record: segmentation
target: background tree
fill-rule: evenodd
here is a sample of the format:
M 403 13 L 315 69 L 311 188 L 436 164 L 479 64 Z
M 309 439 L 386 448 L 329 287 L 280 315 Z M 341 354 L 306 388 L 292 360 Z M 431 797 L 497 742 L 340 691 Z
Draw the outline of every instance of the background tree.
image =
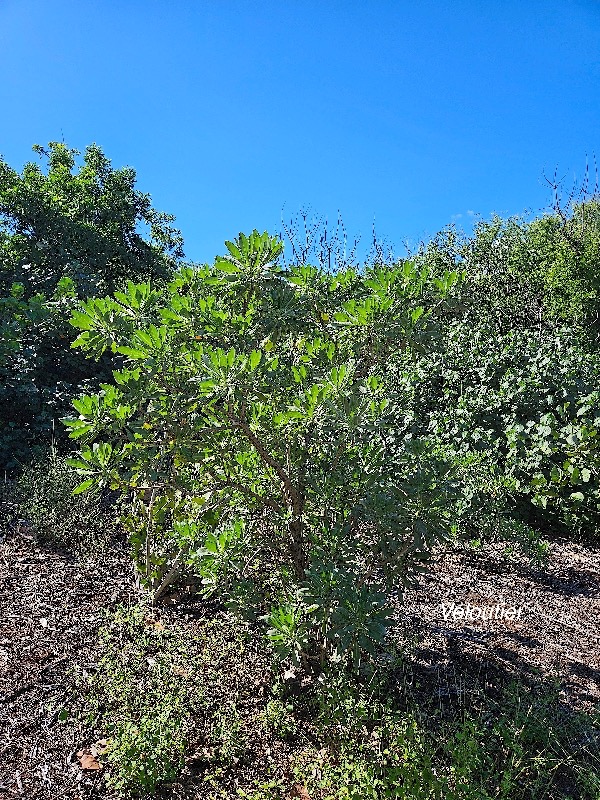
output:
M 173 217 L 153 210 L 150 197 L 136 189 L 136 174 L 132 168 L 115 169 L 97 145 L 87 147 L 81 164 L 76 162 L 78 152 L 61 143 L 51 142 L 47 149 L 37 145 L 32 149 L 46 161 L 46 169 L 35 163 L 26 163 L 21 174 L 0 159 L 0 408 L 0 468 L 12 469 L 49 443 L 53 429 L 59 442 L 64 438 L 53 422 L 65 414 L 74 395 L 111 376 L 111 358 L 107 356 L 96 363 L 71 350 L 72 330 L 67 321 L 78 299 L 114 291 L 128 280 L 166 279 L 183 256 L 181 235 L 172 225 Z

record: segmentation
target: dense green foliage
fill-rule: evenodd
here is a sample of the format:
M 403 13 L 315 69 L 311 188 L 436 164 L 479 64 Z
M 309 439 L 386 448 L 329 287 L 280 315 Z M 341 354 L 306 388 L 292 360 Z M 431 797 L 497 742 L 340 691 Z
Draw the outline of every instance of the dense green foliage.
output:
M 597 292 L 600 205 L 595 199 L 533 221 L 492 219 L 464 240 L 449 228 L 409 261 L 395 261 L 378 250 L 370 266 L 339 266 L 321 258 L 317 267 L 282 259 L 282 244 L 266 235 L 240 236 L 212 266 L 178 266 L 182 242 L 169 217 L 153 210 L 148 196 L 136 190 L 133 170 L 114 170 L 97 146 L 90 146 L 78 167 L 75 151 L 53 142 L 48 150 L 34 148 L 47 159 L 47 171 L 28 163 L 20 174 L 0 162 L 1 266 L 0 390 L 3 402 L 1 445 L 3 465 L 11 467 L 48 443 L 56 419 L 82 390 L 71 435 L 85 442 L 77 467 L 89 477 L 83 486 L 100 485 L 121 491 L 139 579 L 156 597 L 185 570 L 200 572 L 207 595 L 215 591 L 235 606 L 267 615 L 273 642 L 290 658 L 359 656 L 384 635 L 389 586 L 407 582 L 436 541 L 449 535 L 520 541 L 535 558 L 545 553 L 539 536 L 554 531 L 594 536 L 599 521 Z M 69 320 L 83 331 L 76 342 L 93 360 L 73 348 Z
M 477 453 L 490 466 L 484 484 L 491 484 L 497 498 L 499 480 L 506 507 L 512 507 L 511 515 L 545 531 L 555 530 L 595 536 L 600 518 L 600 500 L 597 446 L 600 418 L 599 385 L 600 361 L 594 304 L 596 274 L 593 242 L 597 240 L 595 201 L 590 212 L 575 211 L 583 219 L 591 218 L 590 229 L 575 228 L 591 261 L 584 270 L 570 231 L 559 236 L 559 221 L 553 216 L 527 223 L 517 221 L 481 223 L 472 239 L 458 244 L 451 231 L 440 237 L 421 254 L 423 262 L 464 269 L 466 277 L 460 287 L 456 314 L 448 320 L 440 347 L 422 359 L 417 408 L 422 428 L 459 457 Z M 563 262 L 561 295 L 555 283 L 550 291 L 552 257 L 565 259 L 568 252 L 572 258 Z M 545 225 L 555 233 L 546 239 L 539 237 Z
M 241 605 L 268 614 L 271 636 L 285 657 L 299 660 L 353 657 L 355 661 L 385 635 L 387 594 L 410 577 L 434 542 L 449 531 L 447 467 L 431 456 L 423 442 L 413 440 L 402 421 L 408 382 L 389 367 L 396 352 L 423 349 L 435 338 L 437 320 L 459 275 L 447 272 L 438 278 L 408 262 L 359 272 L 351 269 L 333 275 L 305 265 L 286 270 L 277 266 L 280 242 L 255 232 L 228 244 L 229 254 L 210 267 L 182 270 L 162 293 L 134 283 L 113 299 L 91 300 L 72 319 L 83 332 L 75 344 L 99 355 L 107 348 L 123 356 L 127 367 L 115 373 L 116 385 L 75 401 L 80 417 L 69 422 L 73 436 L 94 442 L 74 464 L 87 479 L 81 488 L 95 484 L 135 495 L 128 518 L 139 577 L 158 597 L 184 564 L 198 569 L 208 593 L 216 591 Z
M 111 378 L 111 360 L 105 358 L 99 363 L 90 362 L 71 349 L 72 331 L 67 321 L 80 298 L 113 291 L 127 280 L 167 277 L 181 255 L 181 237 L 171 225 L 172 217 L 153 210 L 149 197 L 135 189 L 135 172 L 128 168 L 116 170 L 96 145 L 88 146 L 81 164 L 76 166 L 77 152 L 59 143 L 50 143 L 48 151 L 38 146 L 33 149 L 48 162 L 45 172 L 35 163 L 27 163 L 20 174 L 0 159 L 0 406 L 0 467 L 11 469 L 49 445 L 52 435 L 63 441 L 62 427 L 54 423 L 68 411 L 72 399 L 85 387 L 98 386 L 98 380 Z M 141 224 L 149 228 L 149 239 L 144 238 L 139 231 Z

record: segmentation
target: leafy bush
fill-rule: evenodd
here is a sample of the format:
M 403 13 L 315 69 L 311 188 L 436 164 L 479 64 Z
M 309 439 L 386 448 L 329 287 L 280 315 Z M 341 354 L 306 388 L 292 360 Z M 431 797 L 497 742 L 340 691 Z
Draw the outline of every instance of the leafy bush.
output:
M 10 471 L 45 452 L 52 442 L 62 442 L 64 438 L 60 425 L 56 430 L 55 424 L 68 406 L 74 394 L 86 388 L 90 390 L 96 386 L 95 373 L 109 375 L 109 360 L 105 358 L 98 364 L 86 363 L 81 357 L 70 352 L 69 346 L 73 337 L 68 324 L 68 319 L 77 302 L 73 281 L 63 277 L 58 282 L 52 296 L 47 298 L 41 293 L 26 298 L 23 284 L 13 283 L 8 296 L 0 298 L 0 396 L 3 411 L 0 420 L 0 465 Z
M 431 385 L 441 387 L 427 396 L 426 402 L 431 410 L 421 418 L 438 441 L 464 458 L 469 454 L 481 454 L 496 477 L 490 484 L 520 506 L 522 519 L 544 527 L 567 528 L 573 532 L 593 532 L 597 526 L 600 510 L 600 487 L 595 444 L 600 418 L 597 388 L 600 372 L 600 360 L 587 354 L 578 336 L 568 330 L 558 331 L 553 334 L 515 333 L 489 338 L 457 327 L 447 338 L 445 351 L 428 360 L 426 367 Z M 467 345 L 471 351 L 465 356 Z
M 466 264 L 480 286 L 488 283 L 488 292 L 478 291 L 482 317 L 500 303 L 508 313 L 503 315 L 505 323 L 512 327 L 533 326 L 546 322 L 558 327 L 589 326 L 596 332 L 600 311 L 600 204 L 598 197 L 590 197 L 563 211 L 556 202 L 554 211 L 529 220 L 515 216 L 505 220 L 495 215 L 490 221 L 479 221 L 472 239 L 460 241 L 448 231 L 432 242 L 428 249 L 428 255 L 447 262 L 453 254 Z
M 131 283 L 114 297 L 88 301 L 72 318 L 82 333 L 75 343 L 97 357 L 109 348 L 124 357 L 127 367 L 114 373 L 116 383 L 74 402 L 80 416 L 67 422 L 74 436 L 86 443 L 74 465 L 86 478 L 80 490 L 96 485 L 115 487 L 132 497 L 127 521 L 139 576 L 156 598 L 186 564 L 202 574 L 206 592 L 239 595 L 240 589 L 265 612 L 286 655 L 307 664 L 351 657 L 356 661 L 382 641 L 387 622 L 387 596 L 419 569 L 431 546 L 448 532 L 445 501 L 452 488 L 447 469 L 402 424 L 405 385 L 387 367 L 396 351 L 422 349 L 435 337 L 436 319 L 459 275 L 451 272 L 435 277 L 411 263 L 334 273 L 304 265 L 285 270 L 277 265 L 280 242 L 255 232 L 227 244 L 230 253 L 210 266 L 182 269 L 164 292 Z
M 558 311 L 558 294 L 549 295 L 544 276 L 559 238 L 545 240 L 540 232 L 550 225 L 565 246 L 574 247 L 565 237 L 560 218 L 550 217 L 528 223 L 516 219 L 479 224 L 473 239 L 460 242 L 449 228 L 421 253 L 418 261 L 433 268 L 461 268 L 465 274 L 437 347 L 424 354 L 413 373 L 415 430 L 419 436 L 430 435 L 451 460 L 478 465 L 475 475 L 465 477 L 457 511 L 457 526 L 468 532 L 474 520 L 486 529 L 497 529 L 493 519 L 503 518 L 510 528 L 513 520 L 529 526 L 530 531 L 560 530 L 572 534 L 596 535 L 600 510 L 600 490 L 596 443 L 600 418 L 597 391 L 600 367 L 591 288 L 585 313 L 575 312 L 573 304 Z M 599 231 L 590 223 L 584 231 L 579 222 L 578 237 L 589 248 L 589 281 L 593 278 L 593 242 Z M 567 293 L 566 273 L 563 287 Z

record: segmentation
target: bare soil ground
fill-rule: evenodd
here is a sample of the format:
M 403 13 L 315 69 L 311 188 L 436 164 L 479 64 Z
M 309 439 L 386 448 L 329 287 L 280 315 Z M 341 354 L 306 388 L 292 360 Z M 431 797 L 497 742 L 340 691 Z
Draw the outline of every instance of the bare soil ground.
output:
M 441 708 L 461 702 L 483 686 L 492 693 L 514 680 L 554 679 L 559 683 L 561 702 L 574 709 L 592 711 L 600 701 L 600 550 L 567 542 L 553 542 L 548 567 L 533 570 L 521 562 L 507 562 L 500 552 L 455 551 L 440 557 L 418 591 L 409 591 L 399 612 L 397 647 L 407 652 L 398 679 L 426 698 L 438 698 Z M 130 563 L 125 547 L 118 539 L 99 552 L 72 554 L 39 545 L 30 532 L 17 530 L 0 543 L 0 795 L 31 798 L 72 798 L 109 797 L 97 775 L 83 771 L 76 754 L 94 739 L 84 723 L 60 718 L 78 693 L 78 681 L 96 668 L 98 632 L 106 610 L 137 602 Z M 245 699 L 251 715 L 267 675 L 240 675 L 224 666 L 222 696 L 238 693 L 235 682 L 246 681 Z M 190 599 L 160 609 L 162 618 L 184 628 L 201 625 L 200 602 Z M 520 618 L 477 620 L 455 618 L 454 607 L 521 609 Z M 290 748 L 258 737 L 253 744 L 255 762 L 294 758 Z M 188 771 L 191 784 L 197 783 L 201 765 Z
M 467 694 L 475 686 L 500 684 L 515 679 L 523 680 L 545 678 L 560 681 L 560 698 L 572 708 L 588 712 L 600 704 L 600 550 L 567 541 L 556 541 L 552 544 L 550 561 L 544 569 L 534 569 L 522 561 L 508 562 L 499 546 L 480 552 L 465 550 L 440 554 L 431 574 L 422 580 L 420 589 L 406 594 L 400 616 L 405 635 L 412 631 L 416 645 L 410 660 L 432 674 L 433 688 L 443 696 Z M 457 609 L 464 609 L 471 619 L 461 619 Z

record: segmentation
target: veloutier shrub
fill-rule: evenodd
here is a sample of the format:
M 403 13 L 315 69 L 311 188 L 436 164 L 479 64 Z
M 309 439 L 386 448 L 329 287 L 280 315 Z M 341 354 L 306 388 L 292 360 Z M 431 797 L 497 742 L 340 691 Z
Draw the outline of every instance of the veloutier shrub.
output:
M 82 331 L 75 344 L 98 358 L 108 350 L 123 357 L 126 366 L 114 374 L 115 382 L 74 402 L 80 418 L 67 420 L 71 435 L 84 443 L 79 458 L 72 462 L 85 478 L 79 489 L 107 485 L 129 498 L 123 518 L 130 533 L 139 580 L 157 598 L 182 569 L 193 569 L 201 576 L 204 590 L 266 617 L 271 638 L 283 656 L 308 664 L 350 657 L 355 663 L 383 640 L 388 620 L 390 593 L 410 581 L 433 545 L 451 529 L 449 466 L 423 441 L 414 439 L 404 419 L 411 381 L 392 367 L 397 354 L 423 351 L 434 342 L 439 320 L 461 275 L 446 271 L 437 276 L 407 260 L 389 266 L 336 272 L 303 265 L 285 269 L 278 265 L 281 242 L 257 231 L 227 244 L 228 254 L 209 266 L 182 269 L 164 291 L 133 283 L 110 298 L 89 300 L 73 316 L 73 324 Z

